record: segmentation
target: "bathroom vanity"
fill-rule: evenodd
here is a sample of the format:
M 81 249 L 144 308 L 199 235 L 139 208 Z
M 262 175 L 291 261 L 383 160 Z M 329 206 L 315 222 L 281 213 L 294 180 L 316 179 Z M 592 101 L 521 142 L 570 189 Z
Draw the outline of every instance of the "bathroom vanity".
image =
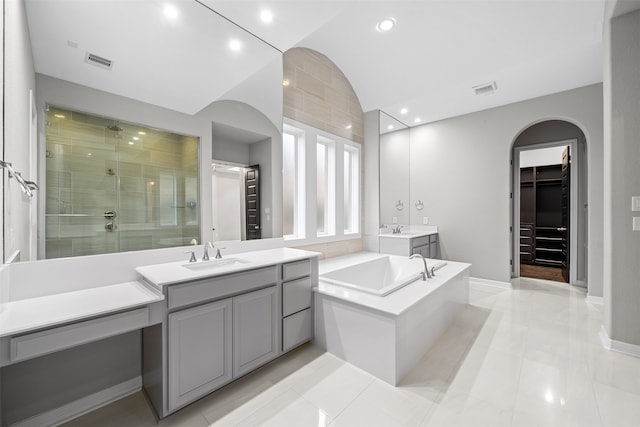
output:
M 312 288 L 318 284 L 318 253 L 288 248 L 276 248 L 226 255 L 222 258 L 189 263 L 180 248 L 134 253 L 123 253 L 3 265 L 0 270 L 0 366 L 3 371 L 3 384 L 11 392 L 3 396 L 2 425 L 20 424 L 28 418 L 28 425 L 56 425 L 87 411 L 144 388 L 159 418 L 164 417 L 313 338 Z M 97 382 L 113 378 L 113 382 L 67 401 L 46 398 L 47 390 L 61 382 L 78 394 Z M 149 260 L 162 263 L 149 266 Z
M 390 232 L 379 234 L 379 252 L 392 255 L 409 256 L 415 254 L 420 254 L 426 258 L 438 259 L 438 232 L 437 227 L 433 226 L 422 229 L 416 229 L 402 230 L 396 234 Z
M 313 338 L 312 287 L 318 280 L 318 263 L 314 253 L 286 248 L 274 250 L 244 253 L 221 259 L 192 263 L 177 263 L 146 266 L 137 269 L 147 283 L 160 289 L 167 302 L 162 322 L 143 330 L 143 386 L 158 416 L 162 418 L 207 394 L 261 366 L 303 343 Z

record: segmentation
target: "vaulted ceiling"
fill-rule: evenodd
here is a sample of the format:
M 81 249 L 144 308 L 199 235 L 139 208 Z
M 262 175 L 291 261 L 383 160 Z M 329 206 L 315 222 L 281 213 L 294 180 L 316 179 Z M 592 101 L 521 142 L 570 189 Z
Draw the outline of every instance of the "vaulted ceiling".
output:
M 347 75 L 365 111 L 380 109 L 408 125 L 429 122 L 570 89 L 602 81 L 602 33 L 605 0 L 369 0 L 349 1 L 277 0 L 273 1 L 233 0 L 26 0 L 36 71 L 45 74 L 193 115 L 217 99 L 237 99 L 254 105 L 271 117 L 277 117 L 277 103 L 269 103 L 281 90 L 281 53 L 295 46 L 316 49 L 331 59 Z M 85 61 L 88 52 L 113 61 L 110 72 Z M 495 81 L 497 88 L 492 95 L 476 95 L 472 87 Z M 393 18 L 396 27 L 386 32 L 377 31 L 376 25 L 384 18 Z M 259 19 L 264 10 L 273 14 L 270 23 Z M 229 47 L 233 39 L 238 43 L 235 51 Z

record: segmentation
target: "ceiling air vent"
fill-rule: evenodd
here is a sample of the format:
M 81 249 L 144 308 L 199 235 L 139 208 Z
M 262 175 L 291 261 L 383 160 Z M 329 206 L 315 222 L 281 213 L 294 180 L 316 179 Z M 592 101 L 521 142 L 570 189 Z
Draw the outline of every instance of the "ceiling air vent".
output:
M 107 70 L 111 70 L 114 61 L 99 56 L 91 53 L 87 52 L 85 58 L 85 62 Z
M 473 90 L 476 95 L 489 95 L 494 93 L 497 89 L 497 85 L 495 81 L 492 82 L 483 84 L 472 87 Z

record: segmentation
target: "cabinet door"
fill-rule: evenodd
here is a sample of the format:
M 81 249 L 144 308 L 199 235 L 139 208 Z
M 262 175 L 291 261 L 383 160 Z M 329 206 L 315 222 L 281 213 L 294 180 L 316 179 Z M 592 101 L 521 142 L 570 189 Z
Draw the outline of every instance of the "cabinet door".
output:
M 421 254 L 424 258 L 428 258 L 430 257 L 429 248 L 429 244 L 425 244 L 425 245 L 414 247 L 412 250 L 412 254 Z
M 168 385 L 169 411 L 173 410 L 198 398 L 220 387 L 232 379 L 232 362 L 231 358 L 232 344 L 232 312 L 232 299 L 225 300 L 169 314 L 168 319 L 168 359 L 169 381 Z
M 240 376 L 254 369 L 278 356 L 280 336 L 279 330 L 278 289 L 276 285 L 268 288 L 241 295 L 233 298 L 233 371 L 234 377 Z

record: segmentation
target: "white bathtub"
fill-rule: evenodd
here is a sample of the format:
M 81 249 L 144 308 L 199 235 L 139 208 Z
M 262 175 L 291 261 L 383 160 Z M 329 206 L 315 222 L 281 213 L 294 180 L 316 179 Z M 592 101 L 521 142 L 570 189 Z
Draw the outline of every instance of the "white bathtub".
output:
M 320 261 L 320 277 L 315 299 L 315 341 L 320 347 L 392 385 L 398 385 L 402 379 L 419 361 L 432 345 L 468 303 L 470 264 L 449 261 L 445 263 L 438 260 L 427 260 L 428 268 L 435 267 L 437 271 L 434 277 L 425 281 L 415 279 L 424 268 L 422 260 L 396 256 L 382 256 L 376 253 L 361 253 Z
M 421 259 L 410 259 L 408 257 L 382 256 L 371 260 L 338 269 L 320 276 L 320 282 L 358 290 L 380 296 L 384 296 L 419 279 L 425 268 Z

